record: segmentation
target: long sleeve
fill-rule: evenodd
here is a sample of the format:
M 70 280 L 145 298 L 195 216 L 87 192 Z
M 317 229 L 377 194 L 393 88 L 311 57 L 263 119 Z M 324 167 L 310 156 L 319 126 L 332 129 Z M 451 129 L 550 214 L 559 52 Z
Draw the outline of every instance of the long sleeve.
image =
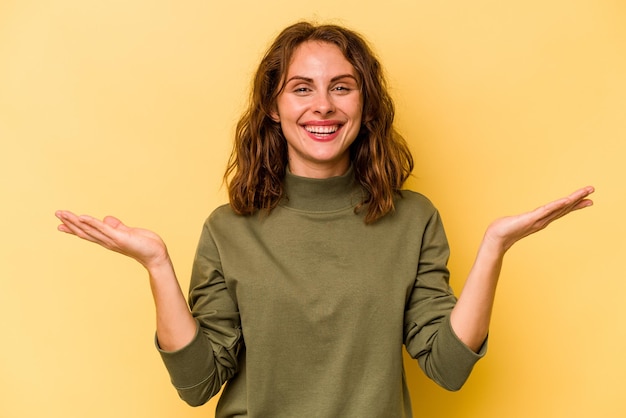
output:
M 486 343 L 477 354 L 460 341 L 453 331 L 450 324 L 450 314 L 456 302 L 456 298 L 449 284 L 449 273 L 447 266 L 449 251 L 447 240 L 438 212 L 434 211 L 427 224 L 423 235 L 415 284 L 406 307 L 404 325 L 404 342 L 410 355 L 415 358 L 426 375 L 441 386 L 449 390 L 458 390 L 466 381 L 474 365 L 486 353 Z
M 198 330 L 195 337 L 186 347 L 174 352 L 159 351 L 171 378 L 172 383 L 183 400 L 194 406 L 201 405 L 218 393 L 223 384 L 237 372 L 237 356 L 242 340 L 240 320 L 236 304 L 226 286 L 222 272 L 219 254 L 211 235 L 209 220 L 203 229 L 193 265 L 189 296 L 189 302 L 192 313 L 198 324 Z

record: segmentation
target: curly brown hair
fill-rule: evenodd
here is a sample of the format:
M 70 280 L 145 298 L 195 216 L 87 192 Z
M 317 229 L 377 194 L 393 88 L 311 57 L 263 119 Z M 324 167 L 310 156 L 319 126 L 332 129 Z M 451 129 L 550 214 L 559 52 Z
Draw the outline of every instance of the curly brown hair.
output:
M 250 215 L 260 210 L 270 212 L 278 205 L 284 193 L 283 182 L 287 167 L 287 145 L 280 126 L 271 116 L 275 112 L 277 99 L 283 90 L 288 66 L 297 47 L 307 41 L 327 42 L 336 45 L 356 70 L 363 99 L 362 126 L 350 149 L 350 155 L 356 179 L 365 191 L 363 199 L 355 209 L 355 213 L 365 209 L 365 223 L 372 223 L 394 210 L 394 196 L 400 194 L 400 189 L 413 169 L 413 159 L 406 143 L 393 126 L 395 110 L 380 63 L 363 37 L 353 31 L 337 25 L 316 25 L 306 22 L 300 22 L 286 28 L 279 34 L 262 59 L 254 77 L 249 105 L 237 124 L 234 144 L 224 178 L 227 183 L 231 206 L 235 212 L 241 215 Z

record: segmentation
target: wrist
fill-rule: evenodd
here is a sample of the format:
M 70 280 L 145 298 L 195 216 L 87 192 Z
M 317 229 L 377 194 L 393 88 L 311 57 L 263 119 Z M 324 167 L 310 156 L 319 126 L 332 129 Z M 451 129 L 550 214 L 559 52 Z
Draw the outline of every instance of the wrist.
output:
M 156 256 L 142 263 L 147 270 L 151 276 L 159 276 L 159 273 L 165 271 L 172 271 L 172 262 L 166 250 L 163 255 Z
M 488 256 L 491 258 L 502 258 L 510 247 L 506 243 L 505 241 L 496 237 L 489 235 L 489 233 L 486 233 L 482 241 L 478 252 L 484 256 Z

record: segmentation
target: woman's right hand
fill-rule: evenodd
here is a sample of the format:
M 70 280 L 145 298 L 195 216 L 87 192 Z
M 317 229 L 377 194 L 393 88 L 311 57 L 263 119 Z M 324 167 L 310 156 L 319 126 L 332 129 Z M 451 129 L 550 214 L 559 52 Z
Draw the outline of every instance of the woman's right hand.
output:
M 126 226 L 117 218 L 108 215 L 102 221 L 86 215 L 78 216 L 71 212 L 59 210 L 55 214 L 62 223 L 58 226 L 58 230 L 98 244 L 103 247 L 130 257 L 141 263 L 148 271 L 150 278 L 152 292 L 156 308 L 156 317 L 157 339 L 161 348 L 167 351 L 175 351 L 187 345 L 195 336 L 197 325 L 189 310 L 187 303 L 176 278 L 175 273 L 164 242 L 158 235 L 151 231 L 144 229 Z
M 169 257 L 165 243 L 156 233 L 145 229 L 129 227 L 116 218 L 108 215 L 102 221 L 87 215 L 77 215 L 69 211 L 59 210 L 55 214 L 62 223 L 58 226 L 58 230 L 100 245 L 105 248 L 130 257 L 136 260 L 149 270 L 158 266 L 163 263 L 169 263 Z

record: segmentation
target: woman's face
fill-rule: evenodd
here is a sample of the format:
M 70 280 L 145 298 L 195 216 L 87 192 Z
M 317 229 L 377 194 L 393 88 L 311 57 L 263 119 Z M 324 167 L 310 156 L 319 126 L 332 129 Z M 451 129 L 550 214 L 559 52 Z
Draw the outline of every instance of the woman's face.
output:
M 279 121 L 288 146 L 289 167 L 292 173 L 303 177 L 324 178 L 345 174 L 350 163 L 349 148 L 360 131 L 363 103 L 357 75 L 355 69 L 347 60 L 337 46 L 329 43 L 309 41 L 302 44 L 295 50 L 288 70 L 284 89 L 277 98 L 276 111 L 272 116 L 274 120 Z

